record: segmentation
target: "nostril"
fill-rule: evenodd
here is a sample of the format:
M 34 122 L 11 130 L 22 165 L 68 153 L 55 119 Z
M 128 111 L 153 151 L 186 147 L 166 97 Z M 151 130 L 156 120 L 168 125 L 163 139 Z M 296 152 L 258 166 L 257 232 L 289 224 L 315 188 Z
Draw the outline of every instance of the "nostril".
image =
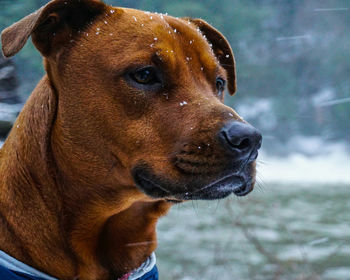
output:
M 232 134 L 230 138 L 229 136 L 224 130 L 222 133 L 223 138 L 224 138 L 226 143 L 229 144 L 230 147 L 237 151 L 244 151 L 248 149 L 251 149 L 252 145 L 251 141 L 249 138 L 233 137 L 232 138 Z
M 236 148 L 240 150 L 245 150 L 250 148 L 251 146 L 251 142 L 248 138 L 244 138 L 239 145 L 236 145 Z
M 233 153 L 233 155 L 238 156 L 241 158 L 249 157 L 253 152 L 257 152 L 260 147 L 261 147 L 262 139 L 261 133 L 259 131 L 249 124 L 235 121 L 227 123 L 221 130 L 220 135 L 221 141 L 226 150 Z

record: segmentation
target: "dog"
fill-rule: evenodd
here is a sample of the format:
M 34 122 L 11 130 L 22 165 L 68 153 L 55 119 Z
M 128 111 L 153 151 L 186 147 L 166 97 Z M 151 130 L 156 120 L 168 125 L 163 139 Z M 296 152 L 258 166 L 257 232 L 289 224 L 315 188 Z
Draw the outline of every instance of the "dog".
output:
M 157 275 L 153 253 L 156 248 L 156 222 L 174 204 L 197 199 L 208 200 L 224 198 L 233 193 L 241 197 L 252 191 L 255 183 L 255 164 L 262 138 L 258 130 L 244 121 L 235 111 L 223 104 L 225 90 L 232 95 L 236 92 L 235 60 L 230 45 L 220 32 L 202 19 L 179 18 L 131 9 L 111 7 L 98 0 L 52 0 L 48 4 L 2 31 L 2 49 L 5 57 L 11 57 L 21 50 L 30 36 L 35 46 L 42 55 L 46 73 L 30 96 L 0 151 L 0 262 L 3 275 L 25 275 L 29 279 L 71 279 L 92 280 L 123 279 L 156 279 Z

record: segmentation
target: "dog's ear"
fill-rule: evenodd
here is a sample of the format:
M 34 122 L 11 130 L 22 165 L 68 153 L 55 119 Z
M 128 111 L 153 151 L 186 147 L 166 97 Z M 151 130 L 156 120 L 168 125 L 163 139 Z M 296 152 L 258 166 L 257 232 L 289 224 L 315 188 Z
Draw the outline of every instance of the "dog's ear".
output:
M 236 91 L 236 79 L 235 60 L 234 55 L 230 46 L 226 38 L 216 29 L 205 21 L 201 19 L 196 19 L 186 18 L 191 22 L 196 25 L 212 46 L 214 53 L 218 59 L 223 68 L 227 71 L 228 79 L 228 90 L 231 95 L 234 95 Z
M 1 35 L 2 43 L 2 51 L 6 58 L 14 55 L 22 49 L 30 36 L 32 36 L 33 43 L 43 56 L 48 56 L 65 44 L 74 33 L 81 29 L 106 9 L 106 5 L 101 0 L 53 0 L 34 13 L 27 16 L 4 30 Z

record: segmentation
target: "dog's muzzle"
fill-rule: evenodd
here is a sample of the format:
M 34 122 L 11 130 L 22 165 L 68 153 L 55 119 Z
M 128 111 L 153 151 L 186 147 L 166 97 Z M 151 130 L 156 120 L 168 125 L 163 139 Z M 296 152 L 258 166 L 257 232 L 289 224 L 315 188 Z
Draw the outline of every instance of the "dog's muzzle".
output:
M 249 124 L 235 121 L 230 121 L 223 126 L 219 131 L 217 135 L 219 141 L 216 141 L 221 154 L 221 161 L 212 164 L 208 158 L 207 163 L 205 155 L 201 155 L 201 159 L 205 161 L 199 167 L 194 160 L 192 165 L 179 155 L 175 160 L 174 167 L 178 169 L 181 175 L 176 179 L 172 179 L 164 174 L 160 175 L 146 162 L 142 162 L 135 167 L 132 172 L 135 183 L 143 192 L 152 197 L 157 198 L 163 198 L 176 201 L 202 199 L 206 200 L 223 198 L 233 193 L 238 196 L 245 196 L 253 190 L 255 182 L 255 161 L 262 143 L 262 137 L 259 131 Z

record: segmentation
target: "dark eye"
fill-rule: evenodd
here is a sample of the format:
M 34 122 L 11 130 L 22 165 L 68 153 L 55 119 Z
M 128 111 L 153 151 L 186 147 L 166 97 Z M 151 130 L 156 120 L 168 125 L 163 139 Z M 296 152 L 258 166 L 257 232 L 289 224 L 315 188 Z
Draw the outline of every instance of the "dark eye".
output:
M 225 89 L 226 82 L 225 80 L 221 78 L 217 78 L 216 81 L 216 88 L 218 92 L 218 95 L 221 96 Z
M 157 84 L 161 83 L 161 82 L 157 74 L 157 72 L 155 68 L 151 66 L 147 66 L 147 67 L 142 68 L 132 72 L 129 75 L 132 80 L 137 83 L 141 85 L 151 86 Z

